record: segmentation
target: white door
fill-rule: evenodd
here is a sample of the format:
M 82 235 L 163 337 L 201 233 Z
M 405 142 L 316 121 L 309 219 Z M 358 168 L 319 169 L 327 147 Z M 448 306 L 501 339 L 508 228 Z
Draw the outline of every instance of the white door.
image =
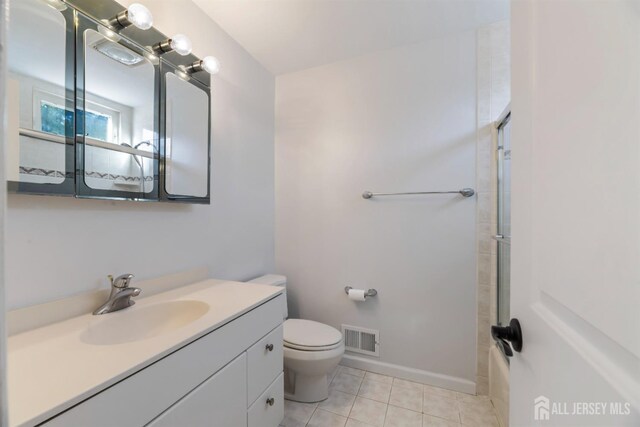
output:
M 640 5 L 638 1 L 611 0 L 513 0 L 512 5 L 512 240 L 511 315 L 521 322 L 524 347 L 511 358 L 511 426 L 592 426 L 640 426 Z

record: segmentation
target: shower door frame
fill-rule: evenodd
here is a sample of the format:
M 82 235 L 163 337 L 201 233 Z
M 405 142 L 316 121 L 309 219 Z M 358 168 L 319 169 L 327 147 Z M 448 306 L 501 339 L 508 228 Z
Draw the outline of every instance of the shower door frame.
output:
M 501 289 L 504 284 L 504 279 L 502 271 L 503 267 L 505 250 L 510 252 L 511 239 L 511 235 L 505 235 L 504 223 L 505 219 L 504 181 L 505 145 L 504 135 L 505 127 L 510 123 L 511 117 L 511 112 L 510 105 L 508 105 L 495 123 L 497 143 L 496 145 L 497 171 L 496 192 L 497 214 L 496 235 L 494 238 L 497 242 L 497 263 L 496 286 L 496 324 L 503 326 L 508 325 L 510 318 L 510 310 L 506 316 L 500 317 L 501 309 L 506 305 L 510 308 L 510 301 L 505 298 Z

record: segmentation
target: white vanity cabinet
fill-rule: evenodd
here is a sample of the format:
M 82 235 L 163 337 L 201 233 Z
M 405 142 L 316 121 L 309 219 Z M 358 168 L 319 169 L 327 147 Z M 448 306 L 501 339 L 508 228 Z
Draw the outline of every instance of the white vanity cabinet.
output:
M 282 320 L 282 298 L 281 294 L 255 308 L 136 372 L 130 376 L 47 421 L 44 426 L 138 427 L 142 426 L 165 427 L 187 426 L 192 427 L 277 427 L 284 417 L 283 394 Z

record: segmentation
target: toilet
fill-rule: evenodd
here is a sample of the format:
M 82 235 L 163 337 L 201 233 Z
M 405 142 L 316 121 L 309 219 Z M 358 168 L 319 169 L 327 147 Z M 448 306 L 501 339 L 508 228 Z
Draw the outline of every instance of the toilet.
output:
M 328 325 L 310 320 L 296 319 L 287 319 L 288 313 L 286 298 L 286 277 L 279 275 L 265 275 L 248 282 L 267 285 L 284 287 L 283 317 L 284 321 L 283 333 L 285 386 L 285 398 L 294 401 L 309 403 L 318 402 L 326 399 L 328 395 L 329 374 L 334 370 L 341 360 L 345 350 L 343 337 L 340 331 Z

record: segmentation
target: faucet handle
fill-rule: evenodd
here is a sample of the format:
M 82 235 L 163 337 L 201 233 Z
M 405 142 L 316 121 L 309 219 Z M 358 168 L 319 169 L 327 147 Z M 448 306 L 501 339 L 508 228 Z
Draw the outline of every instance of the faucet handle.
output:
M 134 276 L 133 274 L 123 274 L 114 279 L 111 275 L 108 276 L 111 281 L 112 287 L 120 288 L 123 289 L 129 287 L 129 285 Z

